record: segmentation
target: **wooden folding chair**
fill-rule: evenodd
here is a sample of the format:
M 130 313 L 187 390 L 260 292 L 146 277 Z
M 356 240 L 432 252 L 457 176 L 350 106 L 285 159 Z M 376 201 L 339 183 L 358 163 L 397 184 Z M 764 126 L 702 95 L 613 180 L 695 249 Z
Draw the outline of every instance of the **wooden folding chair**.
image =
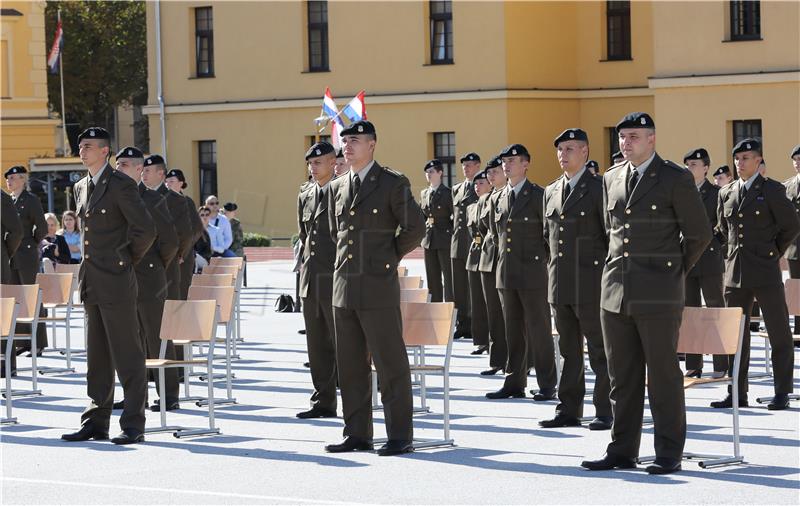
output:
M 190 286 L 235 286 L 235 276 L 230 274 L 204 274 L 194 274 Z
M 36 281 L 42 292 L 42 306 L 48 310 L 48 316 L 40 317 L 40 321 L 50 322 L 54 345 L 56 336 L 56 324 L 64 321 L 66 345 L 64 349 L 66 360 L 66 367 L 62 368 L 50 367 L 39 368 L 40 374 L 55 373 L 76 372 L 71 363 L 71 324 L 74 286 L 76 281 L 72 273 L 38 273 Z M 58 309 L 65 309 L 65 316 L 57 316 Z
M 787 279 L 785 282 L 785 296 L 789 317 L 800 318 L 800 279 Z M 767 373 L 771 375 L 771 349 L 768 337 L 768 332 L 758 334 L 764 338 L 765 342 L 765 361 Z M 774 396 L 760 397 L 755 400 L 760 404 L 772 402 Z M 789 394 L 789 400 L 800 400 L 800 395 L 796 394 Z M 793 335 L 793 340 L 795 343 L 800 341 L 800 335 Z
M 236 269 L 242 270 L 244 266 L 244 257 L 212 257 L 209 262 L 209 266 L 234 266 L 238 268 Z
M 408 275 L 408 268 L 404 266 L 398 266 L 397 268 L 398 276 L 400 277 L 404 277 Z
M 235 287 L 235 315 L 234 336 L 232 352 L 232 358 L 237 359 L 240 357 L 237 351 L 236 342 L 242 340 L 240 336 L 240 291 L 242 281 L 241 274 L 237 267 L 233 266 L 216 265 L 216 266 L 209 265 L 203 271 L 203 273 L 195 276 L 231 276 L 231 282 L 223 285 L 221 280 L 207 280 L 204 278 L 197 278 L 193 277 L 192 285 L 201 286 L 228 286 L 228 284 Z
M 38 388 L 37 378 L 38 374 L 37 357 L 37 329 L 40 317 L 39 315 L 41 306 L 42 292 L 37 284 L 29 285 L 8 285 L 2 284 L 0 288 L 0 297 L 11 297 L 18 303 L 19 307 L 16 317 L 16 323 L 30 323 L 32 329 L 30 334 L 19 334 L 14 331 L 13 338 L 8 341 L 16 340 L 31 341 L 31 368 L 17 368 L 18 372 L 31 370 L 32 390 L 11 390 L 11 396 L 18 396 L 43 395 Z M 8 376 L 10 376 L 10 370 L 6 370 Z
M 400 298 L 401 302 L 430 302 L 430 295 L 427 289 L 419 288 L 415 289 L 400 289 Z
M 423 287 L 423 281 L 421 276 L 407 276 L 403 277 L 398 278 L 401 289 L 419 289 Z
M 146 429 L 146 433 L 163 432 L 173 432 L 174 437 L 179 437 L 212 434 L 219 434 L 220 430 L 215 426 L 213 381 L 208 381 L 208 415 L 209 425 L 208 429 L 166 425 L 166 411 L 165 375 L 165 368 L 184 367 L 188 364 L 199 365 L 205 364 L 209 375 L 213 372 L 214 349 L 216 329 L 219 313 L 216 300 L 194 300 L 188 301 L 166 300 L 164 308 L 160 333 L 161 345 L 158 359 L 146 359 L 146 368 L 158 370 L 161 403 L 160 426 Z M 200 342 L 209 344 L 209 352 L 207 357 L 201 359 L 171 360 L 166 359 L 167 343 L 171 340 L 175 344 Z
M 6 417 L 0 420 L 0 424 L 17 424 L 17 419 L 12 416 L 12 407 L 11 368 L 11 363 L 10 358 L 14 352 L 13 345 L 14 335 L 17 315 L 19 306 L 13 297 L 0 298 L 0 336 L 6 340 L 6 347 L 3 351 L 5 368 L 5 389 Z
M 74 283 L 74 288 L 72 308 L 72 312 L 83 311 L 83 305 L 80 300 L 79 287 L 79 271 L 82 264 L 55 264 L 55 273 L 70 273 L 73 275 Z M 72 355 L 85 355 L 88 338 L 88 327 L 86 314 L 84 313 L 83 317 L 84 323 L 83 327 L 84 331 L 84 350 L 72 352 Z M 66 355 L 66 350 L 57 348 L 54 338 L 54 348 L 58 350 L 62 355 Z
M 734 355 L 733 377 L 713 378 L 684 378 L 684 389 L 712 383 L 722 383 L 730 385 L 733 408 L 733 455 L 715 455 L 684 452 L 683 459 L 699 459 L 699 467 L 706 468 L 744 462 L 740 450 L 739 405 L 738 376 L 741 359 L 741 349 L 745 325 L 745 317 L 739 307 L 722 308 L 684 307 L 677 348 L 678 353 L 714 355 L 715 354 Z M 655 455 L 638 458 L 639 463 L 645 463 L 655 461 Z
M 212 382 L 217 378 L 225 378 L 226 384 L 227 398 L 221 399 L 214 399 L 214 403 L 218 405 L 225 404 L 235 404 L 236 400 L 232 395 L 232 377 L 231 366 L 233 331 L 234 320 L 233 315 L 233 306 L 235 298 L 235 292 L 233 287 L 214 287 L 190 286 L 188 294 L 188 300 L 215 300 L 218 307 L 218 316 L 217 323 L 225 328 L 225 336 L 221 340 L 225 345 L 225 353 L 224 357 L 226 370 L 225 374 L 214 374 L 208 373 L 204 376 L 200 375 L 200 379 Z M 196 403 L 200 407 L 210 401 L 206 399 L 198 399 Z M 189 396 L 187 383 L 186 388 L 187 398 Z M 187 373 L 184 378 L 189 378 Z

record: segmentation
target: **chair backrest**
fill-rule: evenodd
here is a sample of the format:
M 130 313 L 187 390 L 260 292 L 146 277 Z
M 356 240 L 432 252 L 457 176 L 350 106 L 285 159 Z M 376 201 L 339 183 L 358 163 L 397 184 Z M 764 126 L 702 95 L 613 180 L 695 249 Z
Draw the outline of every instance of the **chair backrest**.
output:
M 37 273 L 36 281 L 42 291 L 42 304 L 55 304 L 64 305 L 71 302 L 74 280 L 72 273 Z
M 165 302 L 160 333 L 160 340 L 209 341 L 215 337 L 216 331 L 216 314 L 217 302 L 213 300 L 198 300 L 184 301 L 167 299 Z
M 422 288 L 422 276 L 407 276 L 398 278 L 401 289 L 418 289 Z
M 800 315 L 800 279 L 787 279 L 785 282 L 785 296 L 789 315 Z
M 44 273 L 54 273 L 55 269 L 54 265 L 52 261 L 46 258 L 42 260 L 42 268 Z
M 194 286 L 234 286 L 235 282 L 235 275 L 227 274 L 193 274 L 191 285 Z
M 677 348 L 678 353 L 732 355 L 736 353 L 742 338 L 745 319 L 741 309 L 737 307 L 722 308 L 684 307 Z
M 227 323 L 230 321 L 234 298 L 234 287 L 230 286 L 190 286 L 188 294 L 188 300 L 215 300 L 220 309 L 219 316 L 219 323 Z
M 235 266 L 239 270 L 243 269 L 244 263 L 244 257 L 212 257 L 209 262 L 209 266 Z
M 454 328 L 454 302 L 435 303 L 401 302 L 400 306 L 403 326 L 403 340 L 407 346 L 422 346 L 435 345 L 446 346 L 452 339 Z
M 428 302 L 428 289 L 416 288 L 418 289 L 400 289 L 400 302 Z
M 398 266 L 397 268 L 398 276 L 403 277 L 407 276 L 408 274 L 408 268 L 404 266 Z
M 5 337 L 9 336 L 13 328 L 16 318 L 16 314 L 18 310 L 16 302 L 13 297 L 0 298 L 0 336 Z
M 234 276 L 238 276 L 239 269 L 237 266 L 229 265 L 210 265 L 203 268 L 203 274 L 230 274 Z
M 71 273 L 77 279 L 79 272 L 80 268 L 80 264 L 55 264 L 55 273 Z
M 0 297 L 4 298 L 9 297 L 13 298 L 18 303 L 19 307 L 17 314 L 17 318 L 35 318 L 38 314 L 41 302 L 39 285 L 35 284 L 31 285 L 8 285 L 4 284 L 0 286 Z

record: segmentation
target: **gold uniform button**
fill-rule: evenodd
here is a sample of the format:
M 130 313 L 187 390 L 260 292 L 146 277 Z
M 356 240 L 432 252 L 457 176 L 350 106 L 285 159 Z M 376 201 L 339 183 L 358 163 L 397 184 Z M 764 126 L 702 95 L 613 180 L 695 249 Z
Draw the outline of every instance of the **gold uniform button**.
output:
M 528 221 L 528 217 L 524 217 L 524 221 Z
M 315 245 L 315 241 L 311 241 L 311 245 Z
M 773 256 L 774 254 L 774 252 L 770 251 L 769 254 L 769 256 Z
M 353 211 L 351 210 L 349 214 L 352 216 L 355 215 L 355 211 Z
M 507 243 L 511 243 L 512 239 L 511 238 L 507 238 Z
M 743 234 L 738 234 L 739 239 L 740 238 L 743 238 Z
M 743 213 L 738 213 L 738 217 L 741 218 L 743 217 Z
M 507 232 L 511 232 L 511 229 L 509 228 L 507 228 Z
M 760 211 L 756 210 L 755 213 L 757 215 L 761 214 L 760 213 Z
M 631 224 L 628 223 L 624 224 L 624 228 L 627 229 L 631 228 L 630 227 L 630 225 Z
M 316 229 L 315 231 L 314 229 L 312 232 L 313 235 L 316 235 L 317 233 Z
M 348 254 L 348 259 L 352 259 L 353 257 L 353 255 L 352 254 Z
M 84 230 L 88 232 L 89 231 L 89 227 L 87 225 Z
M 539 256 L 535 256 L 534 258 L 537 262 L 539 260 Z
M 581 211 L 580 214 L 581 216 L 585 216 L 585 212 L 583 211 Z
M 353 227 L 352 225 L 348 227 L 350 231 L 354 230 L 354 225 Z
M 124 263 L 123 261 L 119 261 L 119 265 L 121 266 L 125 264 Z
M 594 262 L 594 265 L 599 265 L 599 263 L 596 259 Z
M 315 252 L 313 250 L 310 254 L 311 256 L 315 256 Z
M 564 228 L 560 226 L 559 229 L 559 231 L 563 231 L 564 229 Z
M 87 240 L 85 240 L 84 243 L 85 245 L 89 245 L 89 241 Z
M 559 257 L 563 257 L 563 252 L 559 252 L 558 255 Z
M 85 256 L 86 259 L 89 259 L 90 257 L 89 253 L 88 255 L 87 253 Z
M 378 212 L 378 210 L 374 208 L 373 211 L 372 209 L 373 214 L 377 214 Z
M 625 258 L 629 257 L 629 253 L 628 252 L 624 252 L 623 255 L 623 257 L 627 257 Z
M 105 209 L 101 209 L 101 213 L 104 214 L 106 213 L 106 210 Z
M 390 264 L 385 264 L 385 268 L 387 269 L 390 269 Z
M 651 208 L 652 210 L 656 210 L 657 208 L 657 206 L 656 205 L 652 205 Z
M 153 268 L 154 266 L 151 262 L 149 265 L 150 268 Z
M 710 251 L 714 251 L 714 247 L 710 247 Z
M 670 267 L 672 266 L 672 262 L 671 261 L 667 261 L 667 266 Z
M 352 240 L 348 240 L 348 244 L 351 245 L 355 242 Z
M 559 244 L 563 244 L 563 240 L 559 239 Z
M 630 215 L 632 211 L 630 210 L 632 209 L 626 209 L 625 212 L 626 214 Z
M 740 228 L 743 228 L 743 224 L 739 223 L 741 224 L 738 224 L 739 229 Z
M 563 214 L 561 214 L 560 217 L 560 219 L 565 219 L 565 215 Z
M 507 250 L 507 252 L 511 252 L 511 248 L 509 248 L 511 247 L 507 248 L 506 252 Z
M 512 219 L 510 218 L 506 221 L 509 223 L 513 222 L 512 221 Z
M 627 244 L 628 243 L 630 242 L 629 237 L 628 239 L 627 237 L 623 239 L 623 243 Z

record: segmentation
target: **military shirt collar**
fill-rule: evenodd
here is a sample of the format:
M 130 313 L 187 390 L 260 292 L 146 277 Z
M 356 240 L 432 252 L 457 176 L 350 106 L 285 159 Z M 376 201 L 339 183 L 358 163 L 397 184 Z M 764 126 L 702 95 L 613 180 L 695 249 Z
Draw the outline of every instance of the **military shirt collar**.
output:
M 365 167 L 358 172 L 356 172 L 351 169 L 351 178 L 359 177 L 362 183 L 364 182 L 368 173 L 375 163 L 372 159 Z
M 586 167 L 585 165 L 571 178 L 567 178 L 566 172 L 564 175 L 567 182 L 573 190 L 575 188 L 578 182 L 586 171 Z
M 639 174 L 640 179 L 644 174 L 647 169 L 654 159 L 656 154 L 654 150 L 652 155 L 644 162 L 640 166 L 634 167 L 632 163 L 630 164 L 633 170 L 636 170 Z
M 105 164 L 91 179 L 96 187 L 99 183 L 103 174 L 108 166 L 108 164 Z
M 745 180 L 740 178 L 740 187 L 739 185 L 740 191 L 742 187 L 749 191 L 754 182 L 759 175 L 760 174 L 756 173 L 752 176 L 746 181 Z
M 441 185 L 441 183 L 436 185 L 430 185 L 430 189 L 432 193 L 436 192 Z
M 519 193 L 524 185 L 526 181 L 526 178 L 523 178 L 517 185 L 513 186 L 512 187 L 510 182 L 509 180 L 508 186 L 514 191 L 515 197 L 519 195 Z

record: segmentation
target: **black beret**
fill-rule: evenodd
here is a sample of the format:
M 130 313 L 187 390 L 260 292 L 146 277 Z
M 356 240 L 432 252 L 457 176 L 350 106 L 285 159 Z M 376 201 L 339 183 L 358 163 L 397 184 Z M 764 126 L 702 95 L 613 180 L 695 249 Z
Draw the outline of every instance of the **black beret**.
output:
M 730 169 L 728 165 L 723 165 L 718 168 L 714 171 L 713 176 L 716 176 L 724 174 L 729 174 L 731 173 Z
M 593 169 L 596 171 L 599 170 L 599 163 L 594 160 L 590 160 L 586 163 L 586 167 Z
M 487 174 L 487 169 L 484 169 L 479 171 L 474 175 L 472 179 L 473 183 L 476 182 L 481 179 L 486 180 L 488 179 Z
M 732 155 L 742 152 L 750 151 L 754 151 L 761 155 L 761 143 L 757 139 L 751 138 L 747 138 L 742 140 L 736 144 L 732 151 Z
M 166 163 L 162 156 L 158 154 L 153 154 L 145 158 L 144 166 L 148 166 L 161 164 L 159 165 L 165 165 Z
M 344 158 L 343 151 L 340 147 L 336 154 L 336 158 Z
M 523 145 L 519 144 L 511 144 L 502 150 L 498 156 L 501 158 L 515 156 L 520 156 L 525 155 L 529 156 L 529 152 Z
M 475 161 L 479 162 L 481 161 L 480 157 L 477 153 L 473 152 L 470 152 L 460 158 L 460 163 L 463 163 L 467 161 Z
M 345 128 L 340 132 L 340 136 L 353 135 L 365 135 L 369 134 L 376 135 L 375 127 L 372 123 L 366 120 L 362 120 L 350 124 L 349 126 Z
M 795 146 L 792 151 L 790 157 L 791 158 L 800 154 L 800 144 L 799 144 Z
M 109 132 L 105 129 L 101 127 L 89 127 L 79 134 L 78 139 L 78 144 L 84 139 L 103 139 L 110 140 L 110 136 Z
M 177 169 L 173 168 L 166 174 L 166 178 L 174 177 L 178 179 L 179 181 L 184 182 L 186 181 L 185 177 L 181 169 Z
M 236 211 L 238 208 L 237 204 L 232 202 L 227 202 L 229 203 L 225 203 L 223 207 L 225 211 Z
M 316 143 L 309 148 L 305 155 L 305 160 L 307 161 L 311 158 L 322 156 L 330 153 L 334 153 L 336 151 L 331 144 L 325 141 L 321 141 Z
M 588 142 L 588 136 L 585 131 L 579 128 L 572 128 L 563 131 L 554 141 L 554 147 L 557 147 L 559 143 L 566 141 L 573 140 Z
M 15 166 L 13 166 L 6 171 L 4 175 L 6 177 L 13 174 L 23 174 L 27 173 L 27 169 L 23 166 L 19 165 Z
M 701 160 L 710 160 L 709 154 L 706 149 L 702 148 L 697 148 L 690 151 L 685 154 L 683 158 L 684 164 L 688 160 L 692 159 Z
M 622 151 L 616 151 L 611 155 L 612 160 L 620 158 L 624 159 L 624 155 L 620 152 Z
M 441 161 L 437 159 L 432 159 L 427 162 L 424 167 L 424 171 L 426 171 L 431 168 L 438 168 L 439 172 L 443 170 L 443 167 Z
M 500 167 L 502 164 L 501 158 L 499 155 L 493 157 L 488 161 L 486 165 L 486 169 L 491 169 L 496 167 Z
M 624 128 L 647 128 L 654 129 L 655 125 L 653 119 L 649 114 L 642 112 L 634 112 L 625 116 L 617 123 L 616 128 L 617 133 Z
M 142 151 L 135 147 L 130 146 L 121 149 L 116 155 L 116 159 L 127 158 L 144 158 Z

